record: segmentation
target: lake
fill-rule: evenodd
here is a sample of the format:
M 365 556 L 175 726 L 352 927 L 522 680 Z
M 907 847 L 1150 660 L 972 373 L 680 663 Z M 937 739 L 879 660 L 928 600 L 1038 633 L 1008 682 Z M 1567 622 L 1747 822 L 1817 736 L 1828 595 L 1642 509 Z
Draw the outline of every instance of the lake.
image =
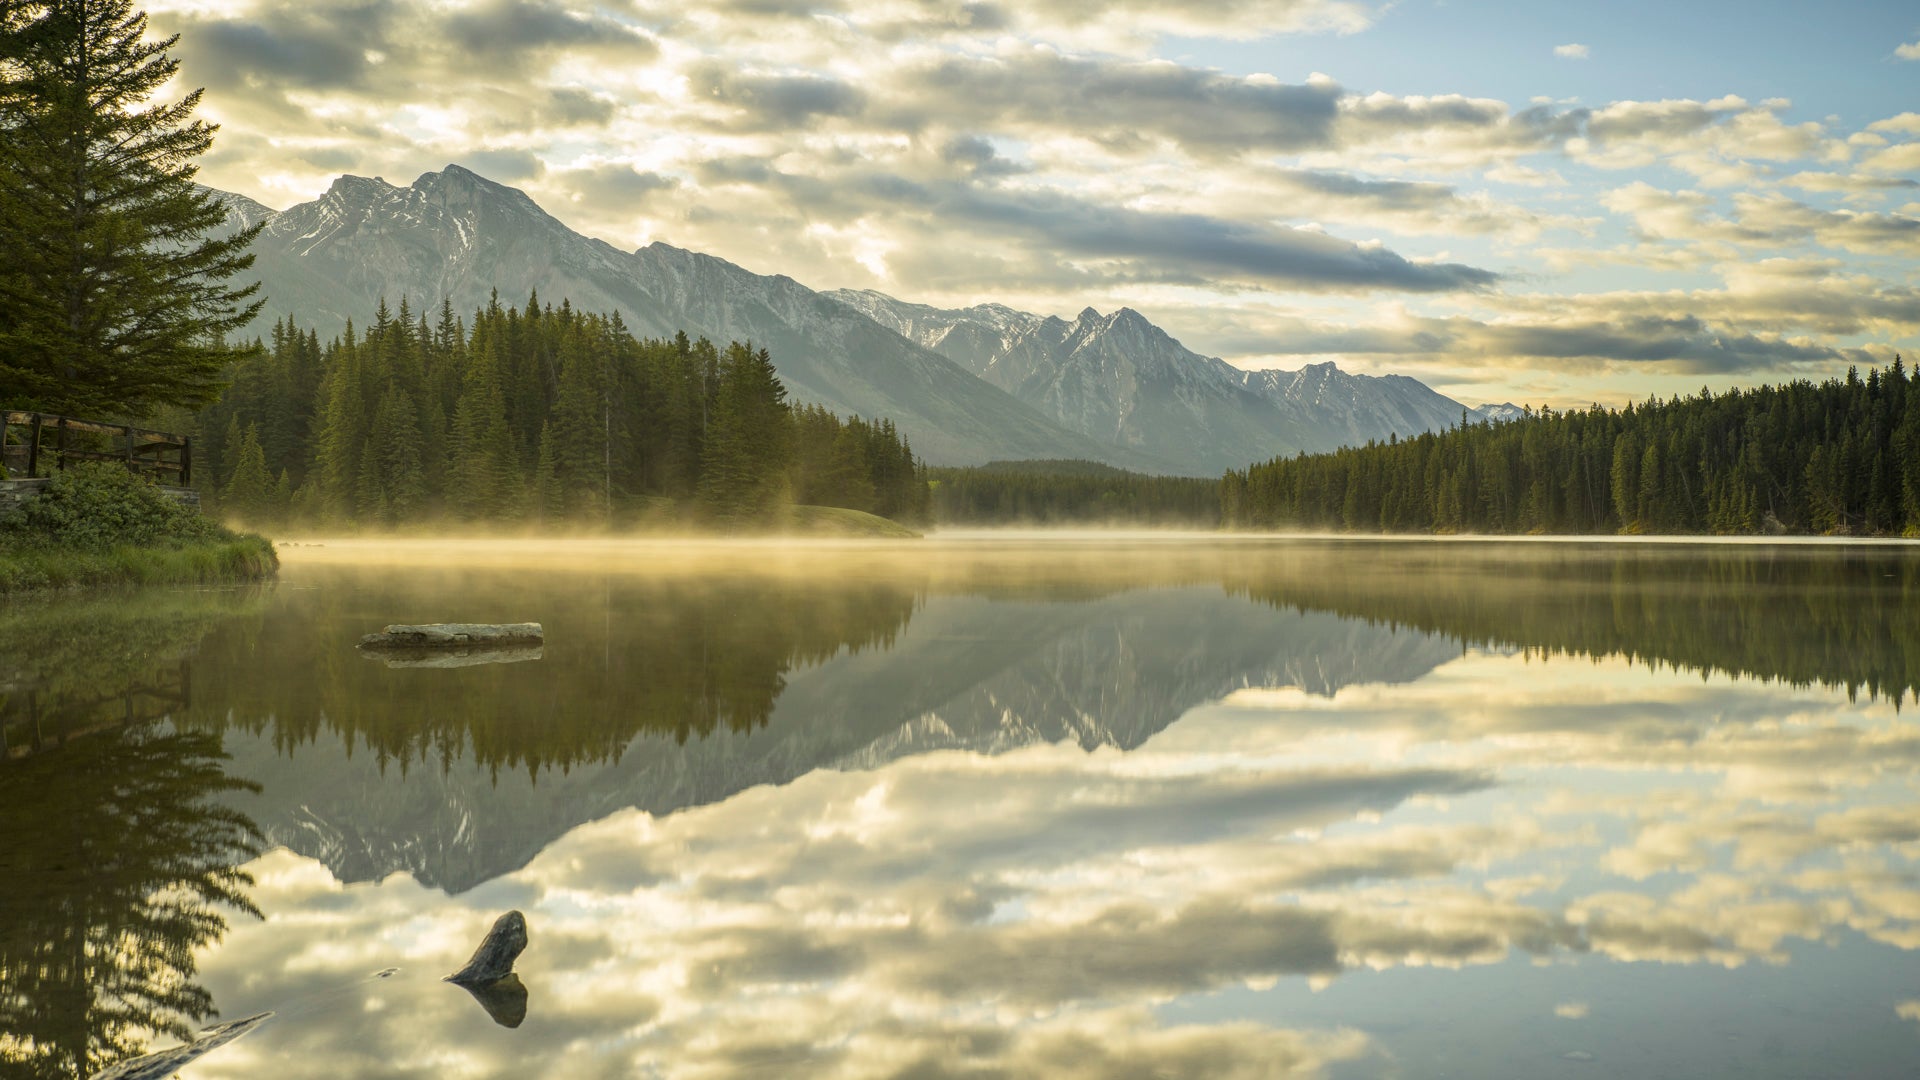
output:
M 0 1071 L 28 1077 L 76 1077 L 210 1023 L 273 1010 L 273 1019 L 185 1067 L 183 1077 L 1373 1077 L 1913 1077 L 1920 1055 L 1920 549 L 1902 545 L 1451 542 L 984 535 L 895 544 L 339 541 L 288 547 L 273 586 L 15 600 L 0 615 Z M 446 659 L 365 655 L 353 643 L 389 622 L 541 621 L 541 649 Z M 507 991 L 473 994 L 443 981 L 508 909 L 525 912 L 531 942 Z

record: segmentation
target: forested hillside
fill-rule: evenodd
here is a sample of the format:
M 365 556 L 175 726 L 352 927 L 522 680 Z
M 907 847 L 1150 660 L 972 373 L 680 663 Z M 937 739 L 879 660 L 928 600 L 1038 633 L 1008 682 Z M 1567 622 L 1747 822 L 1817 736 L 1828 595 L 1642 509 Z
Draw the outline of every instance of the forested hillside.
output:
M 1219 484 L 1214 479 L 1147 475 L 1084 460 L 997 461 L 977 468 L 930 468 L 934 518 L 943 525 L 1137 525 L 1163 527 L 1216 528 L 1220 520 Z
M 1815 384 L 1809 381 L 1631 405 L 1621 410 L 1543 411 L 1320 455 L 1278 459 L 1225 475 L 1221 490 L 1223 519 L 1229 527 L 1443 532 L 1920 535 L 1920 384 L 1897 358 L 1890 368 Z
M 313 330 L 277 322 L 259 357 L 238 367 L 223 399 L 194 419 L 205 477 L 223 512 L 250 522 L 384 527 L 439 520 L 490 523 L 618 523 L 639 518 L 744 526 L 764 521 L 794 502 L 846 507 L 906 521 L 924 521 L 929 508 L 922 468 L 889 420 L 840 419 L 822 409 L 791 406 L 766 350 L 735 343 L 722 349 L 703 339 L 637 340 L 618 318 L 541 305 L 536 294 L 522 310 L 492 302 L 464 321 L 444 301 L 433 325 L 402 301 L 396 313 L 383 302 L 363 332 L 352 327 L 325 345 Z

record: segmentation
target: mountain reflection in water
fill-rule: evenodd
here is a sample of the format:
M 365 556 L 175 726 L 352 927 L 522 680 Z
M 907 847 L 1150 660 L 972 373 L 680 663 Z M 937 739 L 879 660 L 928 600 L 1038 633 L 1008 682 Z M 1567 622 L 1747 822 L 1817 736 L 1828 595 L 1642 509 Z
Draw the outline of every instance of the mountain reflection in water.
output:
M 1920 738 L 1896 709 L 1920 688 L 1920 556 L 1901 548 L 1163 541 L 842 546 L 561 544 L 531 561 L 511 545 L 293 548 L 279 588 L 256 594 L 142 594 L 104 612 L 57 605 L 0 621 L 0 723 L 15 761 L 0 765 L 0 807 L 30 828 L 107 782 L 83 754 L 190 739 L 201 764 L 226 755 L 221 783 L 167 804 L 206 816 L 172 881 L 213 873 L 268 918 L 197 922 L 164 998 L 111 1032 L 52 988 L 1 1002 L 0 1062 L 37 1062 L 93 1023 L 91 1065 L 135 1049 L 137 1029 L 277 1008 L 283 1016 L 184 1075 L 556 1075 L 1132 1075 L 1700 1073 L 1906 1075 L 1920 1048 L 1920 886 L 1912 859 L 1920 837 Z M 536 662 L 398 670 L 354 656 L 351 642 L 388 621 L 543 621 L 548 643 Z M 436 984 L 506 907 L 527 911 L 534 941 L 520 963 L 532 1002 L 515 1030 Z M 67 816 L 64 837 L 116 835 L 111 816 Z M 0 952 L 8 988 L 34 934 Z M 8 840 L 0 878 L 37 856 Z M 109 935 L 129 920 L 85 913 Z M 276 849 L 254 859 L 253 828 Z

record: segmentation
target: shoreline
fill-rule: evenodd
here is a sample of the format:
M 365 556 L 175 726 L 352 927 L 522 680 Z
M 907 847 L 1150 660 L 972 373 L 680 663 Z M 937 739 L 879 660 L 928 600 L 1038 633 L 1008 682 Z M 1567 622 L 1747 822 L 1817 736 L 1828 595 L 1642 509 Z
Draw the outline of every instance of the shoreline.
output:
M 170 547 L 119 546 L 105 551 L 84 551 L 56 548 L 0 548 L 0 597 L 36 595 L 66 591 L 148 586 L 244 584 L 267 580 L 279 570 L 280 562 L 274 543 L 261 535 L 245 534 L 232 539 Z

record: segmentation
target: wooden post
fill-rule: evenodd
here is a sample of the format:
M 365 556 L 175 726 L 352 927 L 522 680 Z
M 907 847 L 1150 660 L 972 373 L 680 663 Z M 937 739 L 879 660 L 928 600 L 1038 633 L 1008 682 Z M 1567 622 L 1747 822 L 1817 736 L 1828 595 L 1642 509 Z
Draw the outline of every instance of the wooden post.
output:
M 192 463 L 191 442 L 191 436 L 186 436 L 181 443 L 181 454 L 180 487 L 185 488 L 191 488 L 191 467 Z
M 7 443 L 6 439 L 11 423 L 11 413 L 0 409 L 0 473 L 5 473 L 7 456 L 6 449 Z M 4 759 L 3 734 L 0 734 L 0 759 Z
M 40 414 L 34 412 L 29 419 L 29 433 L 26 477 L 31 478 L 37 475 L 38 455 L 41 420 Z
M 58 469 L 64 470 L 68 466 L 67 458 L 68 426 L 66 417 L 59 417 L 57 441 Z

